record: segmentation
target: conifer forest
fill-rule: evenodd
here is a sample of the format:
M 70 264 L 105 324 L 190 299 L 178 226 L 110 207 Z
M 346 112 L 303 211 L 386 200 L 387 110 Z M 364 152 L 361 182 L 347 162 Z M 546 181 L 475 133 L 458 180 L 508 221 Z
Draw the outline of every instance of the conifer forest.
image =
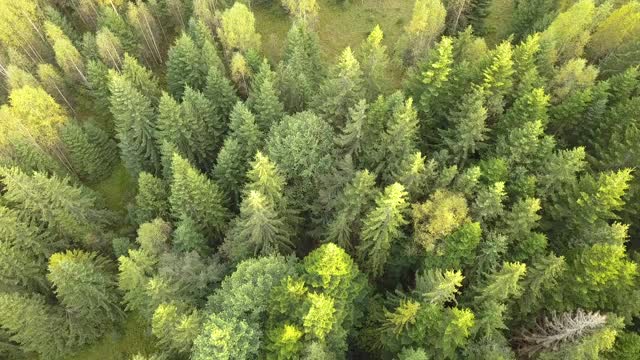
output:
M 640 360 L 640 0 L 0 0 L 0 359 L 15 360 L 528 360 Z

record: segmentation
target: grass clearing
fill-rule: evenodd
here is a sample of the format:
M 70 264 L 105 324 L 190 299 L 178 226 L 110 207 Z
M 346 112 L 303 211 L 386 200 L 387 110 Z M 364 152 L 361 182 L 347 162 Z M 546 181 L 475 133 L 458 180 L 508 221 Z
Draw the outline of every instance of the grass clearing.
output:
M 126 212 L 126 205 L 132 198 L 135 193 L 136 186 L 133 182 L 133 180 L 123 165 L 120 162 L 114 169 L 110 176 L 91 187 L 100 194 L 101 194 L 105 202 L 106 207 L 110 210 L 120 213 Z
M 345 47 L 350 46 L 354 49 L 364 40 L 376 24 L 380 24 L 385 36 L 384 43 L 391 53 L 405 25 L 410 18 L 414 3 L 414 0 L 356 0 L 347 5 L 338 4 L 333 0 L 319 0 L 319 22 L 317 28 L 325 62 L 333 63 L 336 57 Z M 286 35 L 291 23 L 289 17 L 278 0 L 268 4 L 257 6 L 252 9 L 256 17 L 256 27 L 262 38 L 262 50 L 269 59 L 275 64 L 280 60 L 286 39 Z

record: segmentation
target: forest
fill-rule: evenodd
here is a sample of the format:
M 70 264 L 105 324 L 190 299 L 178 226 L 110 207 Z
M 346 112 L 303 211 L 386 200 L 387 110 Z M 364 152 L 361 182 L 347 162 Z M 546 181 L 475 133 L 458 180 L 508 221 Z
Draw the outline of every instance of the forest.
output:
M 640 0 L 0 0 L 0 360 L 347 360 L 520 360 L 640 360 L 640 43 Z

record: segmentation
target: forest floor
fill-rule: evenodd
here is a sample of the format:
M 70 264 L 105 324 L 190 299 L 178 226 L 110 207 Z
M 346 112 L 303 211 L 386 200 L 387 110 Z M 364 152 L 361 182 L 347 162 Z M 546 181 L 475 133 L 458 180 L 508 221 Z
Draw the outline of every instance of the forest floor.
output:
M 335 0 L 319 0 L 319 22 L 317 26 L 324 61 L 328 64 L 334 63 L 336 58 L 346 46 L 350 46 L 355 50 L 376 25 L 380 25 L 384 33 L 384 43 L 388 48 L 388 52 L 391 57 L 396 43 L 403 31 L 405 24 L 409 21 L 414 2 L 413 0 L 353 0 L 350 5 L 337 4 Z M 144 355 L 151 354 L 154 349 L 154 341 L 138 318 L 129 316 L 122 327 L 104 337 L 101 341 L 65 360 L 128 360 L 131 356 L 139 353 Z M 256 27 L 262 38 L 262 51 L 274 65 L 280 60 L 291 22 L 289 17 L 278 1 L 274 1 L 270 4 L 257 6 L 252 9 L 256 17 Z M 106 207 L 113 211 L 120 213 L 126 213 L 126 205 L 133 195 L 135 187 L 123 164 L 119 164 L 110 177 L 93 186 L 94 190 L 101 194 L 104 199 Z M 392 67 L 389 76 L 395 85 L 400 86 L 402 72 Z
M 117 329 L 103 337 L 99 342 L 86 349 L 67 358 L 66 360 L 130 360 L 132 356 L 138 354 L 147 356 L 152 355 L 155 350 L 155 345 L 153 337 L 148 331 L 142 320 L 136 316 L 129 315 L 125 321 L 121 329 Z

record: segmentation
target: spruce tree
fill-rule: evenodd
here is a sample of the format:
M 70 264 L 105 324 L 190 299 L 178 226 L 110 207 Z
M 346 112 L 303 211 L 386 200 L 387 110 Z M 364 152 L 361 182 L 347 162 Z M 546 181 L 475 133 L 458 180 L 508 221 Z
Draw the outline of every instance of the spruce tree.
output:
M 95 109 L 95 114 L 100 118 L 109 117 L 110 111 L 110 99 L 109 76 L 108 69 L 103 62 L 92 60 L 87 62 L 87 70 L 88 92 L 92 99 Z
M 254 77 L 251 88 L 251 92 L 247 101 L 251 109 L 256 115 L 256 122 L 260 130 L 263 134 L 267 134 L 272 125 L 280 121 L 284 115 L 284 107 L 279 98 L 280 96 L 278 89 L 275 86 L 276 75 L 270 68 L 269 64 L 266 61 L 262 63 L 259 71 Z
M 122 67 L 122 75 L 141 93 L 150 100 L 154 107 L 157 106 L 161 93 L 157 79 L 155 77 L 151 71 L 143 66 L 133 57 L 127 54 L 125 54 Z
M 491 64 L 483 70 L 483 83 L 482 87 L 486 98 L 486 104 L 487 110 L 490 115 L 495 116 L 503 113 L 504 109 L 505 96 L 510 92 L 513 86 L 513 76 L 514 72 L 512 55 L 513 57 L 512 45 L 507 42 L 502 42 L 494 51 L 492 57 Z
M 228 232 L 222 249 L 232 261 L 238 262 L 249 257 L 292 252 L 293 246 L 286 224 L 274 208 L 274 205 L 269 203 L 265 196 L 256 191 L 249 191 L 245 196 L 240 207 L 240 214 Z
M 356 240 L 361 231 L 363 218 L 371 209 L 374 204 L 374 200 L 379 196 L 379 192 L 375 187 L 375 177 L 366 170 L 356 172 L 354 177 L 351 181 L 345 188 L 339 203 L 339 208 L 336 213 L 335 218 L 328 224 L 327 241 L 334 242 L 343 248 L 351 250 L 357 242 Z
M 121 157 L 127 169 L 135 176 L 141 171 L 156 172 L 159 166 L 159 154 L 153 138 L 156 121 L 151 101 L 144 95 L 128 80 L 122 75 L 111 73 L 109 88 L 111 94 L 110 99 L 116 134 L 121 152 Z
M 0 294 L 0 325 L 9 331 L 11 340 L 19 344 L 24 350 L 37 353 L 42 356 L 54 359 L 61 359 L 68 354 L 67 339 L 64 329 L 64 314 L 47 304 L 45 297 L 34 295 L 27 295 L 13 292 Z
M 195 164 L 204 171 L 208 171 L 211 166 L 211 159 L 214 158 L 222 144 L 222 137 L 226 130 L 225 123 L 218 118 L 211 116 L 214 107 L 210 100 L 202 93 L 186 86 L 183 96 L 183 101 L 181 105 L 181 112 L 185 125 L 182 130 L 186 132 L 183 147 L 177 147 L 183 154 L 190 154 L 189 158 L 193 157 Z
M 119 299 L 116 290 L 116 283 L 113 275 L 110 271 L 108 261 L 94 253 L 90 253 L 75 250 L 54 254 L 50 257 L 47 277 L 54 287 L 56 296 L 68 314 L 67 318 L 71 340 L 79 345 L 91 342 L 100 337 L 109 328 L 108 324 L 113 324 L 121 319 L 122 313 L 118 305 Z
M 165 182 L 146 172 L 141 172 L 138 177 L 138 189 L 135 198 L 135 219 L 138 224 L 142 224 L 157 218 L 168 218 L 169 211 L 168 196 L 168 188 Z
M 400 173 L 403 160 L 413 153 L 417 150 L 417 145 L 419 126 L 416 112 L 413 106 L 413 102 L 412 98 L 408 98 L 404 103 L 399 104 L 392 110 L 392 117 L 382 138 L 382 143 L 384 156 L 380 165 L 383 178 L 387 184 L 393 180 L 393 174 Z
M 318 191 L 317 183 L 321 175 L 327 173 L 333 164 L 333 132 L 330 125 L 312 112 L 303 112 L 290 116 L 286 116 L 283 121 L 273 127 L 268 137 L 266 147 L 269 158 L 278 164 L 279 169 L 288 181 L 291 197 L 295 201 L 295 206 L 304 209 L 308 208 L 315 198 Z M 315 144 L 311 148 L 310 144 Z
M 177 99 L 181 99 L 186 86 L 200 90 L 204 88 L 206 78 L 202 68 L 200 54 L 194 42 L 188 34 L 183 33 L 169 50 L 166 63 L 167 67 L 167 82 L 169 92 Z
M 249 168 L 249 163 L 262 143 L 263 136 L 256 123 L 255 118 L 243 103 L 238 102 L 231 113 L 229 126 L 231 132 L 227 137 L 221 150 L 218 154 L 216 165 L 213 170 L 213 176 L 219 183 L 229 198 L 235 204 L 239 204 L 239 193 L 246 180 L 245 174 Z
M 487 110 L 484 106 L 484 94 L 482 90 L 475 90 L 463 97 L 458 108 L 451 111 L 449 117 L 450 127 L 443 129 L 439 129 L 445 146 L 450 150 L 453 162 L 463 167 L 469 156 L 475 154 L 487 138 L 486 134 L 489 130 L 486 124 L 487 116 Z
M 367 38 L 361 45 L 358 51 L 358 58 L 363 73 L 364 85 L 367 95 L 367 99 L 372 100 L 376 98 L 381 93 L 385 93 L 388 85 L 385 84 L 389 63 L 389 57 L 386 51 L 386 46 L 382 45 L 383 36 L 383 32 L 379 25 L 376 25 Z
M 222 70 L 216 67 L 209 67 L 206 79 L 206 86 L 203 92 L 206 98 L 210 101 L 212 106 L 211 113 L 212 122 L 219 124 L 225 124 L 228 120 L 230 114 L 233 108 L 239 100 L 234 88 Z
M 198 229 L 206 236 L 210 236 L 219 234 L 226 228 L 227 211 L 224 206 L 224 201 L 221 193 L 217 185 L 196 169 L 186 160 L 179 155 L 174 153 L 172 160 L 172 170 L 171 193 L 169 200 L 173 217 L 177 219 L 184 219 L 188 217 L 192 218 L 198 225 Z
M 282 95 L 282 99 L 286 109 L 289 113 L 304 110 L 308 105 L 324 75 L 324 71 L 320 59 L 320 53 L 317 34 L 312 31 L 307 23 L 303 22 L 295 22 L 290 29 L 287 36 L 286 46 L 284 52 L 283 59 L 278 67 L 278 86 Z
M 90 183 L 94 183 L 103 179 L 109 175 L 117 163 L 117 148 L 115 143 L 99 128 L 89 123 L 83 127 L 73 123 L 69 123 L 61 130 L 61 138 L 68 153 L 68 157 L 72 166 L 80 178 Z
M 330 75 L 320 87 L 318 93 L 314 98 L 313 107 L 319 115 L 328 120 L 334 127 L 341 128 L 343 127 L 349 114 L 349 109 L 355 105 L 364 95 L 362 72 L 361 68 L 350 47 L 347 47 L 341 54 L 336 65 L 331 71 Z
M 369 274 L 373 278 L 378 278 L 383 274 L 385 265 L 390 254 L 393 243 L 397 241 L 401 235 L 401 227 L 407 223 L 403 213 L 409 205 L 406 202 L 407 193 L 402 185 L 395 183 L 385 188 L 384 194 L 379 195 L 376 201 L 376 208 L 370 211 L 364 221 L 361 234 L 361 242 L 357 249 L 358 257 L 363 267 Z
M 109 213 L 97 207 L 96 194 L 88 189 L 70 184 L 68 179 L 62 179 L 56 176 L 48 177 L 41 173 L 35 173 L 30 176 L 15 168 L 0 168 L 5 192 L 3 198 L 9 206 L 18 211 L 21 219 L 44 227 L 48 235 L 66 243 L 70 242 L 91 244 L 91 235 L 97 235 L 103 227 L 109 220 Z

